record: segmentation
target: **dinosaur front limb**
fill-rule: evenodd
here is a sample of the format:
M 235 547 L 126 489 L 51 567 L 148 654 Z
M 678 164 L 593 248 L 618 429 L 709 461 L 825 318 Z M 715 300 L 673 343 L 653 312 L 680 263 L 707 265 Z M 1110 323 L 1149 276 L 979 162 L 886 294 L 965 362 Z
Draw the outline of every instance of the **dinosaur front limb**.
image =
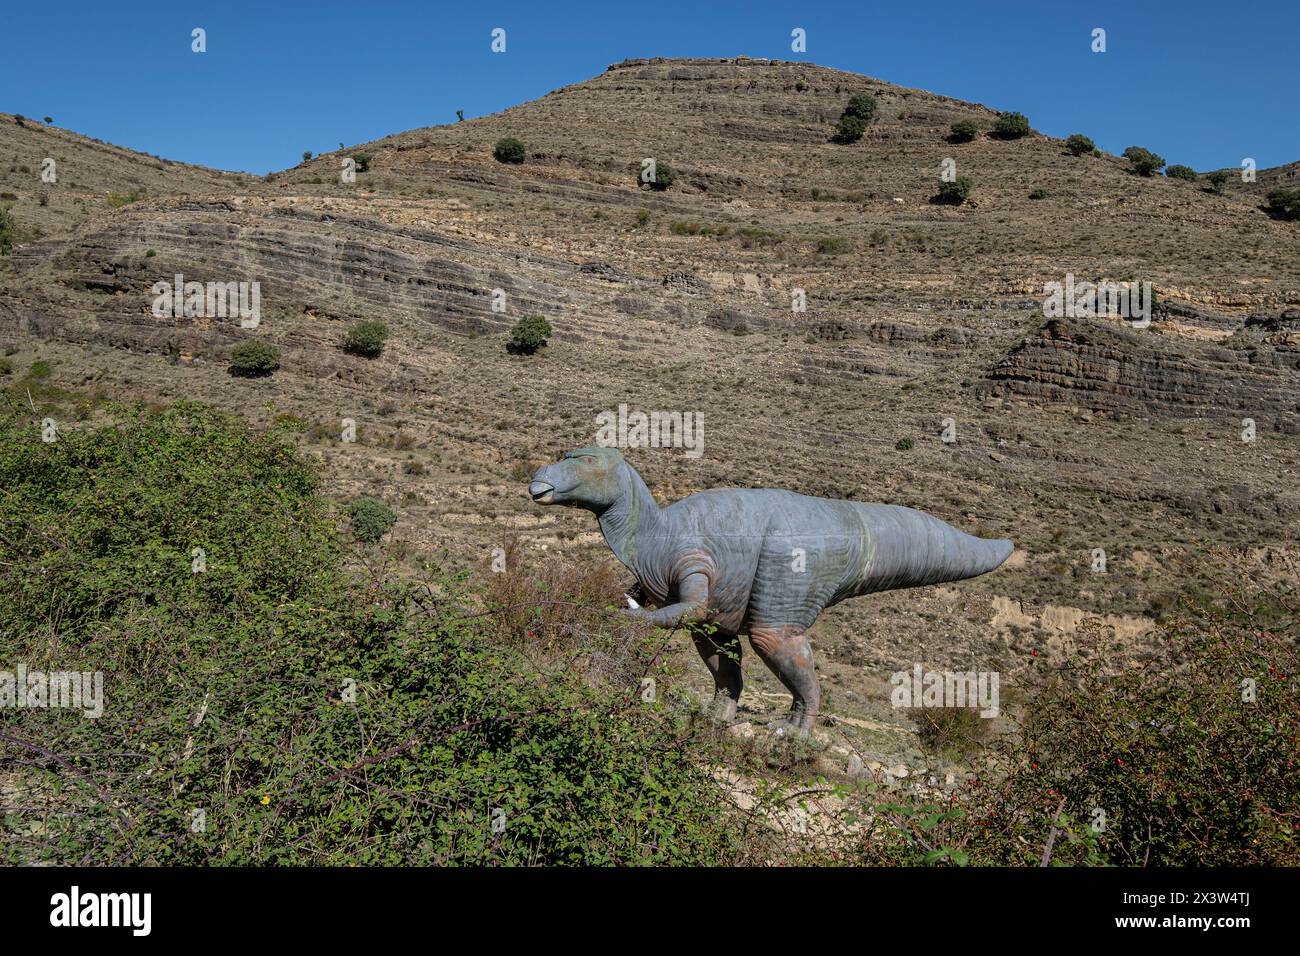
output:
M 692 573 L 683 578 L 678 588 L 681 601 L 653 611 L 640 608 L 630 609 L 625 612 L 635 619 L 647 622 L 660 627 L 673 627 L 691 623 L 704 619 L 708 613 L 709 583 L 707 575 L 700 573 Z
M 729 723 L 734 719 L 742 688 L 741 647 L 738 635 L 721 633 L 709 633 L 704 629 L 692 629 L 692 635 L 696 648 L 715 681 L 715 693 L 712 705 L 712 717 L 724 723 Z

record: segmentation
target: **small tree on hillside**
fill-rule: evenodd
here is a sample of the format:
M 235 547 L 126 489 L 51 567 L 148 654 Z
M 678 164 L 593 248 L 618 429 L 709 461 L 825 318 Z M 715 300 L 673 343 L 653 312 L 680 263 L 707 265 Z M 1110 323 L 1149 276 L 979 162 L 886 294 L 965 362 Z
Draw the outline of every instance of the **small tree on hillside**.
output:
M 959 143 L 969 142 L 975 139 L 978 133 L 978 128 L 974 122 L 969 120 L 962 120 L 953 123 L 950 128 L 951 132 L 949 139 L 950 142 Z
M 269 375 L 279 367 L 280 353 L 278 349 L 265 341 L 250 339 L 237 344 L 232 351 L 231 362 L 229 369 L 231 375 L 242 377 L 261 377 Z
M 1165 170 L 1166 177 L 1196 182 L 1198 176 L 1194 169 L 1188 166 L 1180 164 L 1174 164 L 1168 166 Z
M 1005 112 L 1000 114 L 994 125 L 993 130 L 994 135 L 1003 139 L 1017 139 L 1026 136 L 1031 132 L 1029 122 L 1023 114 L 1016 112 Z
M 367 358 L 376 358 L 382 353 L 389 331 L 385 323 L 375 321 L 362 321 L 350 327 L 345 335 L 342 345 L 344 351 Z
M 842 115 L 859 117 L 868 125 L 874 117 L 877 107 L 877 101 L 871 94 L 863 92 L 852 95 Z
M 935 202 L 942 204 L 959 205 L 965 202 L 973 187 L 973 181 L 970 177 L 960 176 L 953 181 L 941 182 L 939 192 L 935 198 Z
M 15 242 L 16 234 L 16 225 L 9 207 L 0 207 L 0 255 L 7 255 Z
M 353 533 L 359 540 L 369 543 L 376 543 L 395 526 L 396 517 L 392 510 L 384 502 L 368 497 L 362 497 L 349 504 L 349 512 Z
M 362 152 L 351 155 L 355 164 L 356 172 L 369 172 L 371 157 L 368 153 Z
M 850 115 L 843 115 L 837 123 L 834 139 L 837 143 L 852 143 L 861 139 L 867 127 L 866 121 L 859 117 Z
M 663 160 L 654 160 L 652 167 L 641 166 L 638 171 L 638 182 L 649 186 L 652 190 L 663 191 L 667 189 L 675 182 L 677 175 L 673 167 Z M 646 175 L 647 168 L 652 168 L 653 173 L 647 180 Z
M 1280 188 L 1272 191 L 1268 194 L 1266 207 L 1271 215 L 1281 219 L 1290 220 L 1300 219 L 1300 187 L 1294 188 Z
M 1140 176 L 1149 177 L 1166 165 L 1164 158 L 1144 148 L 1136 146 L 1129 146 L 1122 155 L 1132 163 L 1133 172 Z
M 1067 138 L 1065 145 L 1068 152 L 1075 156 L 1096 152 L 1095 144 L 1090 138 L 1082 134 L 1074 134 Z
M 546 345 L 549 336 L 554 330 L 542 315 L 532 315 L 520 319 L 511 330 L 510 338 L 507 348 L 512 354 L 533 354 Z
M 875 115 L 877 103 L 874 97 L 867 93 L 857 93 L 852 96 L 844 109 L 836 127 L 834 140 L 841 143 L 852 143 L 860 139 Z
M 513 137 L 504 137 L 497 142 L 494 149 L 494 158 L 499 162 L 511 164 L 523 164 L 526 158 L 526 147 L 522 141 Z
M 1230 175 L 1225 171 L 1219 170 L 1208 175 L 1207 179 L 1210 191 L 1217 195 L 1223 195 Z

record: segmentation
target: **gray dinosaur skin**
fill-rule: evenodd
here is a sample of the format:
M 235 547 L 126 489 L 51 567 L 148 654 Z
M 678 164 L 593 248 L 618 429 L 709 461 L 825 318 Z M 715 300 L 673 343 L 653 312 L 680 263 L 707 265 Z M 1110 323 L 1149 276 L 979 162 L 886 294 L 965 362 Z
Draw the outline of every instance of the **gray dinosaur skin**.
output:
M 973 537 L 926 513 L 905 507 L 816 498 L 776 489 L 731 489 L 703 491 L 660 509 L 639 474 L 613 448 L 589 447 L 566 453 L 560 460 L 536 471 L 528 490 L 535 503 L 579 507 L 595 513 L 608 546 L 637 579 L 643 596 L 659 610 L 633 609 L 631 615 L 663 627 L 687 625 L 716 682 L 714 713 L 726 721 L 733 717 L 741 689 L 739 634 L 749 634 L 751 645 L 793 695 L 793 710 L 778 732 L 808 733 L 819 711 L 820 693 L 806 632 L 824 609 L 848 598 L 879 591 L 929 585 L 977 576 L 997 568 L 1014 550 L 1011 540 Z

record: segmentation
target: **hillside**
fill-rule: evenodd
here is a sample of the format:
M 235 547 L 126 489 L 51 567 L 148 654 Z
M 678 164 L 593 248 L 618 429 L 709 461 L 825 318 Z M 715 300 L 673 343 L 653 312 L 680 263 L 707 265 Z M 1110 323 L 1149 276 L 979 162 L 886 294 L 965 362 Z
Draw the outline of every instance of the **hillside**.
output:
M 597 414 L 620 407 L 701 412 L 706 422 L 704 458 L 651 449 L 628 454 L 662 501 L 716 486 L 763 486 L 921 507 L 974 533 L 1015 539 L 1019 551 L 999 573 L 955 586 L 853 601 L 825 614 L 814 631 L 830 711 L 873 726 L 881 753 L 911 752 L 886 699 L 889 673 L 920 659 L 938 668 L 979 662 L 1015 675 L 1037 659 L 1061 659 L 1086 621 L 1098 620 L 1138 646 L 1173 600 L 1240 574 L 1295 577 L 1300 493 L 1300 229 L 1259 209 L 1275 170 L 1216 196 L 1197 183 L 1134 176 L 1119 156 L 1070 156 L 1060 140 L 1038 135 L 1008 142 L 986 135 L 996 115 L 984 107 L 808 64 L 744 60 L 635 60 L 497 115 L 394 135 L 260 179 L 182 166 L 0 116 L 0 154 L 14 157 L 2 187 L 16 194 L 19 227 L 41 232 L 0 263 L 0 334 L 16 371 L 43 357 L 68 393 L 145 399 L 200 398 L 261 422 L 288 415 L 328 471 L 335 496 L 379 495 L 400 513 L 391 551 L 413 565 L 441 549 L 484 572 L 494 546 L 517 534 L 532 554 L 610 560 L 588 514 L 534 508 L 523 489 L 532 467 L 558 449 L 591 442 Z M 1076 278 L 1152 281 L 1165 307 L 1146 330 L 1113 320 L 1044 318 L 1043 284 Z M 263 317 L 256 332 L 225 319 L 155 319 L 150 286 L 177 273 L 198 281 L 260 281 Z M 268 379 L 233 379 L 226 370 L 232 345 L 253 335 L 282 349 L 281 369 Z M 526 314 L 543 313 L 556 329 L 549 348 L 533 359 L 506 354 L 503 332 Z M 337 348 L 344 328 L 355 319 L 382 319 L 394 333 L 382 358 L 367 361 Z M 877 96 L 877 116 L 859 143 L 830 141 L 843 104 L 859 90 Z M 975 183 L 967 205 L 933 205 L 944 158 Z M 679 179 L 663 193 L 638 186 L 635 173 L 645 156 L 672 164 Z M 769 711 L 780 687 L 754 668 L 749 713 Z M 33 170 L 53 149 L 61 177 L 41 207 Z M 525 141 L 526 163 L 495 162 L 491 147 L 504 135 Z M 370 154 L 354 186 L 338 182 L 344 155 Z M 966 118 L 982 129 L 972 143 L 948 143 L 949 125 Z M 103 197 L 140 187 L 146 195 L 118 207 Z M 337 440 L 344 417 L 359 423 L 357 444 Z M 806 290 L 807 312 L 791 311 L 793 290 Z M 1108 553 L 1107 573 L 1092 573 L 1096 548 Z M 1243 418 L 1255 420 L 1258 439 L 1242 442 Z M 493 289 L 506 291 L 507 312 L 492 311 Z M 940 440 L 950 418 L 958 441 Z

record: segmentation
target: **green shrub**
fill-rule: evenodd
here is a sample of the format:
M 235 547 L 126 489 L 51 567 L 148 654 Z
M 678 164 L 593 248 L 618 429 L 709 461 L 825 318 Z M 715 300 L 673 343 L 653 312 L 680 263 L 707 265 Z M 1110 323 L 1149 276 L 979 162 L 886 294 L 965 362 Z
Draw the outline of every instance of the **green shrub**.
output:
M 362 497 L 351 503 L 348 509 L 353 533 L 359 540 L 369 543 L 376 543 L 393 528 L 396 522 L 396 517 L 392 510 L 382 501 L 368 497 Z
M 232 350 L 229 370 L 230 374 L 240 377 L 260 377 L 270 375 L 279 367 L 280 351 L 269 343 L 256 339 L 248 339 L 237 344 Z
M 1166 177 L 1196 182 L 1198 176 L 1194 169 L 1188 166 L 1180 164 L 1174 164 L 1168 166 L 1165 170 Z
M 16 240 L 17 228 L 9 207 L 0 207 L 0 255 L 8 255 Z
M 312 159 L 312 151 L 303 151 L 302 155 L 302 159 L 304 162 L 308 161 Z
M 1067 150 L 1073 155 L 1078 156 L 1089 153 L 1096 153 L 1096 148 L 1095 143 L 1088 137 L 1082 134 L 1074 134 L 1067 138 L 1065 145 Z
M 48 361 L 39 359 L 32 362 L 27 373 L 28 377 L 34 379 L 43 379 L 47 378 L 51 375 L 52 371 L 51 367 Z
M 372 158 L 370 154 L 365 152 L 353 153 L 351 157 L 355 164 L 356 172 L 368 172 L 370 168 L 370 163 Z
M 852 116 L 861 119 L 865 125 L 870 123 L 874 117 L 877 107 L 877 101 L 871 94 L 863 92 L 852 95 L 841 116 Z
M 1291 220 L 1300 219 L 1300 187 L 1275 189 L 1268 194 L 1266 206 L 1270 214 L 1280 219 Z
M 972 120 L 961 120 L 951 124 L 951 134 L 949 138 L 950 142 L 959 143 L 969 142 L 975 139 L 978 134 L 978 127 Z
M 0 358 L 0 375 L 8 376 L 12 374 L 13 369 L 12 362 L 7 358 Z
M 970 177 L 960 176 L 953 181 L 940 183 L 939 193 L 935 197 L 936 202 L 942 204 L 960 205 L 967 199 L 973 187 L 973 181 Z
M 506 137 L 497 141 L 494 148 L 494 157 L 498 162 L 514 164 L 521 164 L 525 162 L 526 156 L 526 148 L 524 143 L 515 137 Z
M 353 324 L 347 331 L 341 346 L 345 352 L 369 358 L 376 358 L 382 353 L 389 333 L 388 325 L 377 321 L 364 321 Z
M 1219 170 L 1209 174 L 1206 178 L 1209 184 L 1210 191 L 1217 195 L 1222 195 L 1224 192 L 1229 179 L 1229 174 L 1223 170 Z
M 914 448 L 914 439 L 909 436 L 905 436 L 897 441 L 895 448 L 900 451 L 906 451 Z
M 807 83 L 801 80 L 795 82 L 795 90 L 798 92 L 804 92 L 809 88 Z
M 1165 159 L 1144 148 L 1136 146 L 1129 146 L 1122 155 L 1129 160 L 1135 173 L 1140 176 L 1149 177 L 1165 165 Z
M 542 315 L 533 315 L 520 318 L 512 328 L 507 348 L 513 354 L 533 354 L 546 345 L 548 338 L 552 333 L 552 327 Z
M 654 178 L 645 183 L 653 190 L 660 191 L 668 189 L 676 181 L 677 175 L 673 167 L 666 162 L 657 159 L 654 164 Z M 641 182 L 642 172 L 638 171 L 638 182 Z
M 834 136 L 836 142 L 847 144 L 855 142 L 861 139 L 867 127 L 866 121 L 857 116 L 845 115 L 840 118 L 837 124 Z
M 999 115 L 993 126 L 994 135 L 1003 139 L 1015 139 L 1025 137 L 1031 132 L 1029 122 L 1023 114 L 1016 112 L 1004 112 Z
M 1028 198 L 1032 200 L 1041 200 L 1049 197 L 1049 192 L 1044 188 L 1039 187 L 1030 192 Z

